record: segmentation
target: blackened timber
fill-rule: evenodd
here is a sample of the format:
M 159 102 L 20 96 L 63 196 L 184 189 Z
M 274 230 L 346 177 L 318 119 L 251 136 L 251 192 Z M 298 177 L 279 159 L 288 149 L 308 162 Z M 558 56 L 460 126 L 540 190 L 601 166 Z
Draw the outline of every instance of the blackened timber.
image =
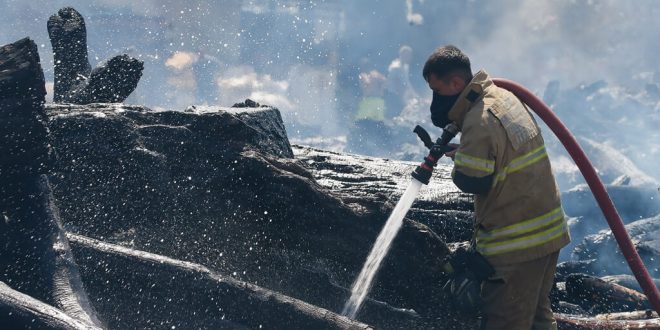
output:
M 50 155 L 50 150 L 47 137 L 46 118 L 43 105 L 46 92 L 45 88 L 43 72 L 41 68 L 36 44 L 27 37 L 14 43 L 0 47 L 0 179 L 19 176 L 25 173 L 45 173 Z
M 569 297 L 573 299 L 584 308 L 596 313 L 611 312 L 624 312 L 650 308 L 647 298 L 641 293 L 614 283 L 607 282 L 597 277 L 581 274 L 571 274 L 566 279 L 566 290 Z
M 82 273 L 92 297 L 96 296 L 99 303 L 99 313 L 107 317 L 109 328 L 125 329 L 132 328 L 150 328 L 165 324 L 173 328 L 254 329 L 262 325 L 274 329 L 373 329 L 367 325 L 305 302 L 259 286 L 224 276 L 201 265 L 107 243 L 79 235 L 67 233 L 76 255 L 80 256 Z
M 123 54 L 112 58 L 92 71 L 88 59 L 86 27 L 83 17 L 74 9 L 69 6 L 58 11 L 58 13 L 50 17 L 47 25 L 54 54 L 54 69 L 55 73 L 54 102 L 59 103 L 87 104 L 92 103 L 114 103 L 123 102 L 135 89 L 141 77 L 143 68 L 143 62 Z
M 653 329 L 660 330 L 660 320 L 659 318 L 644 320 L 605 320 L 593 318 L 579 317 L 573 315 L 563 314 L 553 314 L 558 324 L 558 329 L 567 330 L 607 330 L 630 329 Z
M 30 329 L 53 330 L 85 330 L 102 329 L 95 326 L 83 323 L 73 318 L 62 311 L 56 308 L 11 288 L 4 283 L 0 281 L 0 328 L 5 329 Z
M 595 316 L 596 319 L 609 320 L 635 320 L 654 319 L 658 319 L 658 314 L 652 310 L 641 310 L 637 311 L 629 312 L 609 313 L 599 314 Z
M 70 98 L 69 94 L 72 88 L 77 84 L 81 83 L 91 73 L 91 67 L 88 59 L 86 25 L 83 17 L 74 9 L 70 7 L 66 7 L 59 10 L 57 14 L 51 16 L 47 23 L 47 27 L 52 46 L 54 57 L 54 102 L 58 103 L 63 102 L 67 102 Z
M 0 275 L 0 280 L 17 290 L 61 310 L 70 316 L 90 325 L 102 326 L 83 286 L 78 269 L 63 231 L 58 212 L 53 200 L 51 189 L 46 175 L 26 175 L 3 185 L 2 212 L 5 218 L 0 223 L 0 230 L 5 236 L 5 243 L 0 251 L 1 259 L 0 269 L 5 269 Z
M 12 44 L 0 47 L 0 127 L 3 135 L 0 142 L 0 234 L 2 241 L 0 248 L 0 279 L 12 288 L 59 309 L 86 324 L 101 325 L 85 292 L 61 226 L 46 174 L 51 154 L 47 130 L 43 120 L 45 116 L 44 103 L 45 92 L 43 75 L 36 46 L 33 41 L 26 38 Z
M 92 71 L 89 78 L 86 83 L 77 85 L 72 91 L 69 101 L 75 104 L 102 103 L 116 103 L 121 102 L 129 96 L 137 86 L 143 70 L 143 63 L 124 54 L 112 58 L 108 61 Z

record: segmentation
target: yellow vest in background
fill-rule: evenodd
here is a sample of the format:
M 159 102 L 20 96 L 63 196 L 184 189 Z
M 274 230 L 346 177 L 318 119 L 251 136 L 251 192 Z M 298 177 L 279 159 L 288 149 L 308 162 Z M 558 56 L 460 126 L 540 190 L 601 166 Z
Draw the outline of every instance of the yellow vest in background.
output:
M 359 120 L 368 119 L 379 121 L 385 121 L 385 102 L 383 98 L 379 97 L 364 97 L 360 102 L 358 106 L 358 110 L 355 116 L 355 121 Z

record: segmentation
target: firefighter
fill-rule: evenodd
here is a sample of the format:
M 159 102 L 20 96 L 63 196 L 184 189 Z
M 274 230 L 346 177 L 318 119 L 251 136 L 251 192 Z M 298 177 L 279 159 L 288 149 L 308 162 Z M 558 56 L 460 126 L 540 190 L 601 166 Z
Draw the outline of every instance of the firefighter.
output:
M 386 104 L 386 118 L 391 119 L 400 115 L 403 110 L 412 102 L 419 98 L 410 81 L 409 69 L 412 58 L 412 48 L 406 45 L 400 48 L 398 57 L 392 61 L 388 67 L 386 86 L 384 95 L 384 99 Z
M 512 93 L 494 85 L 488 74 L 482 70 L 473 75 L 468 57 L 454 46 L 448 45 L 438 49 L 431 54 L 423 69 L 423 75 L 433 93 L 431 116 L 434 126 L 443 127 L 453 121 L 461 131 L 460 143 L 455 150 L 445 154 L 454 160 L 453 181 L 462 191 L 475 194 L 475 232 L 472 242 L 477 253 L 481 254 L 496 271 L 480 285 L 482 324 L 483 329 L 557 329 L 550 305 L 549 295 L 553 282 L 559 250 L 570 242 L 570 238 L 557 187 L 539 128 L 529 111 Z

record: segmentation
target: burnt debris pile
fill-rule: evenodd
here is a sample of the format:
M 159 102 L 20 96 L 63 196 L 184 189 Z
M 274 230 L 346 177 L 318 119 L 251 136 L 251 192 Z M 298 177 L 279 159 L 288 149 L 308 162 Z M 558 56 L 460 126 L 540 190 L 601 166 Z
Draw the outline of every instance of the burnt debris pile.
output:
M 87 104 L 92 103 L 111 103 L 122 102 L 135 90 L 142 74 L 143 66 L 142 62 L 125 54 L 116 56 L 92 70 L 88 58 L 86 25 L 82 15 L 70 6 L 60 10 L 49 18 L 47 25 L 54 55 L 54 102 L 59 103 Z
M 279 111 L 270 107 L 248 108 L 197 107 L 179 111 L 152 111 L 144 107 L 113 104 L 43 104 L 43 76 L 38 66 L 36 46 L 27 39 L 2 49 L 25 48 L 33 69 L 12 74 L 11 67 L 24 68 L 13 53 L 0 60 L 10 82 L 0 110 L 4 123 L 19 117 L 37 121 L 42 126 L 7 125 L 3 139 L 3 165 L 2 234 L 3 240 L 0 303 L 0 324 L 19 329 L 32 321 L 53 329 L 88 328 L 185 328 L 191 326 L 206 328 L 317 328 L 364 329 L 369 323 L 380 328 L 430 328 L 451 314 L 447 328 L 473 326 L 475 321 L 454 314 L 441 292 L 440 262 L 449 251 L 443 239 L 417 220 L 430 217 L 425 210 L 442 209 L 429 195 L 406 223 L 385 264 L 371 299 L 365 305 L 357 322 L 338 315 L 349 294 L 349 289 L 391 207 L 383 196 L 397 192 L 396 180 L 406 180 L 411 164 L 393 163 L 396 173 L 386 169 L 369 175 L 369 167 L 378 159 L 356 159 L 351 173 L 341 169 L 327 172 L 327 178 L 346 177 L 357 189 L 361 180 L 367 190 L 334 189 L 321 185 L 314 174 L 324 155 L 314 156 L 315 151 L 296 146 L 295 150 L 317 160 L 296 157 L 289 143 Z M 18 87 L 24 88 L 15 95 L 38 94 L 18 107 L 9 102 Z M 58 158 L 36 156 L 48 153 L 52 146 Z M 43 150 L 24 158 L 20 151 Z
M 440 270 L 443 258 L 455 247 L 471 239 L 472 200 L 451 184 L 449 166 L 440 165 L 413 205 L 356 321 L 338 315 L 379 231 L 405 188 L 416 163 L 337 153 L 290 144 L 279 110 L 247 100 L 232 107 L 190 107 L 182 111 L 154 111 L 145 107 L 96 102 L 121 102 L 136 86 L 142 68 L 137 61 L 121 56 L 110 60 L 104 69 L 90 71 L 86 53 L 84 20 L 75 10 L 66 7 L 48 21 L 56 56 L 55 104 L 44 104 L 45 87 L 36 46 L 28 38 L 0 48 L 0 238 L 0 327 L 58 329 L 206 328 L 213 329 L 463 329 L 476 328 L 476 318 L 456 313 L 441 288 L 446 278 Z M 574 241 L 558 270 L 552 301 L 562 329 L 658 327 L 660 322 L 628 271 L 609 231 L 593 223 L 604 223 L 587 191 L 579 187 L 563 194 Z M 630 186 L 624 178 L 609 187 L 637 248 L 653 276 L 660 277 L 660 208 L 657 187 Z
M 351 283 L 359 271 L 390 209 L 385 197 L 398 191 L 397 180 L 406 180 L 412 164 L 392 163 L 401 173 L 393 173 L 385 167 L 371 179 L 367 168 L 378 159 L 356 159 L 351 166 L 356 173 L 325 171 L 328 179 L 343 176 L 357 187 L 361 181 L 366 189 L 361 192 L 330 188 L 319 183 L 313 166 L 322 166 L 322 152 L 289 145 L 278 110 L 271 108 L 195 108 L 186 112 L 172 111 L 155 112 L 142 107 L 49 105 L 47 109 L 53 145 L 59 156 L 51 180 L 64 225 L 71 234 L 87 237 L 133 251 L 142 251 L 207 267 L 217 276 L 260 286 L 333 312 L 339 312 L 348 296 Z M 359 320 L 384 328 L 407 328 L 433 324 L 430 314 L 439 317 L 452 312 L 439 287 L 444 276 L 439 271 L 441 261 L 448 251 L 443 239 L 417 220 L 431 217 L 424 212 L 443 208 L 428 195 L 427 206 L 420 206 L 406 223 L 382 271 L 371 299 L 365 306 Z M 136 271 L 117 277 L 129 257 L 112 257 L 100 265 L 97 260 L 107 259 L 97 250 L 98 244 L 80 246 L 89 240 L 77 240 L 71 244 L 76 255 L 94 255 L 79 262 L 83 278 L 100 314 L 112 328 L 124 328 L 130 321 L 146 326 L 161 319 L 150 316 L 140 307 L 148 301 L 135 298 L 135 291 L 142 290 L 147 295 L 170 291 L 172 277 L 163 277 L 168 283 L 159 283 L 161 268 L 156 262 L 130 261 Z M 209 296 L 218 308 L 229 309 L 229 301 L 238 299 L 227 294 Z M 150 313 L 164 317 L 175 304 L 165 304 Z M 183 290 L 196 284 L 176 274 L 176 283 Z M 291 320 L 262 319 L 272 327 L 285 327 Z M 268 312 L 262 307 L 244 306 L 247 312 L 259 314 Z M 452 324 L 470 324 L 470 320 L 456 316 Z M 177 327 L 190 321 L 180 319 L 170 321 Z M 205 280 L 203 287 L 216 287 L 221 284 Z M 111 289 L 105 283 L 114 276 L 118 278 Z M 240 325 L 241 317 L 229 318 Z M 117 268 L 110 275 L 102 270 Z M 368 189 L 382 190 L 372 195 Z M 171 296 L 179 302 L 187 298 Z M 211 320 L 198 319 L 199 325 Z M 126 306 L 120 313 L 117 305 Z
M 95 328 L 101 325 L 95 311 L 82 287 L 80 276 L 62 229 L 46 174 L 52 167 L 52 151 L 48 141 L 48 133 L 44 108 L 45 86 L 36 45 L 32 40 L 26 38 L 0 48 L 0 125 L 2 136 L 0 144 L 0 235 L 2 242 L 0 249 L 0 289 L 1 327 L 16 329 L 32 327 L 66 329 Z

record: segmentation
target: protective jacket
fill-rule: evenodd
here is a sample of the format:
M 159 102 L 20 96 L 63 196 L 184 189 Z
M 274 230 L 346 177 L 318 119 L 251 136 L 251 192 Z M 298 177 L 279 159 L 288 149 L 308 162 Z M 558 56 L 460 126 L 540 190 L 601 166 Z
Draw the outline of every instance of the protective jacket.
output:
M 539 127 L 525 105 L 510 92 L 494 85 L 486 72 L 479 71 L 461 94 L 449 112 L 449 119 L 455 122 L 461 130 L 461 142 L 455 156 L 455 166 L 452 176 L 459 187 L 465 182 L 488 182 L 489 187 L 475 195 L 476 237 L 477 250 L 481 253 L 494 265 L 503 265 L 533 260 L 557 251 L 570 242 L 565 216 L 561 207 L 559 192 L 551 168 Z

